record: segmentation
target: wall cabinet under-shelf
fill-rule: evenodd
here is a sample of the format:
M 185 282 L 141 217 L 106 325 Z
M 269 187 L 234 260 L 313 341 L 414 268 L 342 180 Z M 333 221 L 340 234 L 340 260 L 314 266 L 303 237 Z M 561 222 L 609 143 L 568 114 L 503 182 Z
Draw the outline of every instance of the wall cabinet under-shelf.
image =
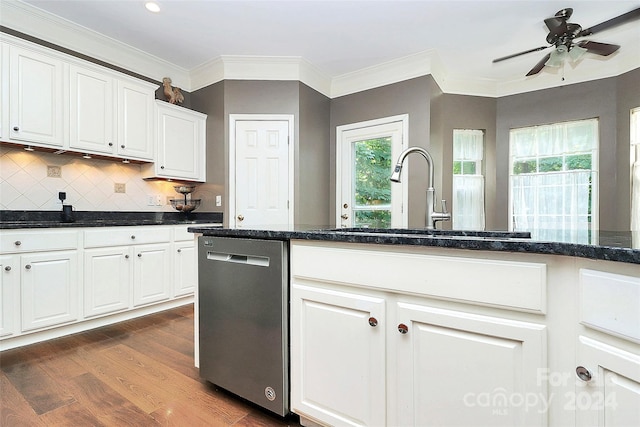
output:
M 156 150 L 155 163 L 144 165 L 142 169 L 143 178 L 157 178 L 195 181 L 202 182 L 206 181 L 206 115 L 162 101 L 155 100 L 155 132 Z

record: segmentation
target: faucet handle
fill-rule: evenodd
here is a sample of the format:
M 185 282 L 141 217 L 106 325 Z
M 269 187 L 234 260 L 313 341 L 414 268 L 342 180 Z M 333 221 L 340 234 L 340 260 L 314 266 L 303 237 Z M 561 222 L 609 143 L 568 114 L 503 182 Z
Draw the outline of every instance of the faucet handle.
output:
M 442 204 L 442 213 L 448 213 L 447 208 L 447 204 L 446 200 L 443 199 L 441 202 Z

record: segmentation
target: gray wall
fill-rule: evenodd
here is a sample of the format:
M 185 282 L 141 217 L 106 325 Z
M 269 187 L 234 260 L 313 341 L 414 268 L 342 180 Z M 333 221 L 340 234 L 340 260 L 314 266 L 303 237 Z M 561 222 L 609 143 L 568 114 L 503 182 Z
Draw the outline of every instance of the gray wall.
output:
M 409 145 L 430 149 L 430 118 L 431 98 L 438 89 L 430 75 L 413 79 L 341 97 L 331 99 L 330 140 L 330 190 L 328 206 L 331 224 L 335 224 L 336 133 L 336 127 L 342 125 L 403 114 L 409 114 Z M 403 180 L 409 183 L 409 225 L 415 227 L 424 227 L 425 217 L 425 184 L 428 178 L 426 164 L 423 159 L 418 156 L 413 156 L 407 160 L 410 162 L 409 177 L 403 175 Z
M 610 78 L 499 98 L 497 102 L 496 137 L 496 217 L 495 224 L 500 228 L 506 228 L 508 224 L 508 198 L 509 130 L 513 128 L 589 118 L 599 118 L 600 143 L 599 158 L 599 228 L 603 230 L 629 230 L 629 214 L 629 111 L 631 107 L 640 105 L 640 71 L 636 70 L 623 76 Z

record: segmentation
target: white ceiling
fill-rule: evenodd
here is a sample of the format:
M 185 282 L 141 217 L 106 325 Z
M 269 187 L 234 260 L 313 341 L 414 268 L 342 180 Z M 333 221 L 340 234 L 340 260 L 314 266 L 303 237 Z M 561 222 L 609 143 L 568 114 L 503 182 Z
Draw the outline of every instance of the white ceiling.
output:
M 216 58 L 227 55 L 302 57 L 329 79 L 425 51 L 436 52 L 447 79 L 499 84 L 543 78 L 550 73 L 556 79 L 562 78 L 558 70 L 547 67 L 537 76 L 525 78 L 525 74 L 550 50 L 533 53 L 495 64 L 492 59 L 547 44 L 545 38 L 548 31 L 543 20 L 563 8 L 572 7 L 574 11 L 570 21 L 586 28 L 639 7 L 640 0 L 515 0 L 483 1 L 429 0 L 407 1 L 400 0 L 358 1 L 315 0 L 279 1 L 156 0 L 162 9 L 159 14 L 148 13 L 142 0 L 24 0 L 29 4 L 150 54 L 186 70 L 191 70 Z M 581 81 L 615 75 L 640 66 L 640 20 L 590 36 L 583 39 L 622 45 L 621 49 L 606 59 L 589 53 L 575 66 L 567 64 L 563 71 L 568 80 L 580 71 Z

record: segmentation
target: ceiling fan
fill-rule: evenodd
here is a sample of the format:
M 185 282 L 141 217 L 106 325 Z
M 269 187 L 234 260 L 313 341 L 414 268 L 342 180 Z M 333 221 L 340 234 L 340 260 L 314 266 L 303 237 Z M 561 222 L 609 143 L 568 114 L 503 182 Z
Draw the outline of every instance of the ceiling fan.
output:
M 594 34 L 605 30 L 640 18 L 640 8 L 638 8 L 583 30 L 579 24 L 568 22 L 573 12 L 572 7 L 559 10 L 553 17 L 544 20 L 549 32 L 546 38 L 548 46 L 543 46 L 495 59 L 491 62 L 495 63 L 522 55 L 554 47 L 553 51 L 541 59 L 525 76 L 529 76 L 539 73 L 545 66 L 560 66 L 566 57 L 576 62 L 584 53 L 588 52 L 603 56 L 607 56 L 618 50 L 621 46 L 587 40 L 579 41 L 574 43 L 574 39 Z

